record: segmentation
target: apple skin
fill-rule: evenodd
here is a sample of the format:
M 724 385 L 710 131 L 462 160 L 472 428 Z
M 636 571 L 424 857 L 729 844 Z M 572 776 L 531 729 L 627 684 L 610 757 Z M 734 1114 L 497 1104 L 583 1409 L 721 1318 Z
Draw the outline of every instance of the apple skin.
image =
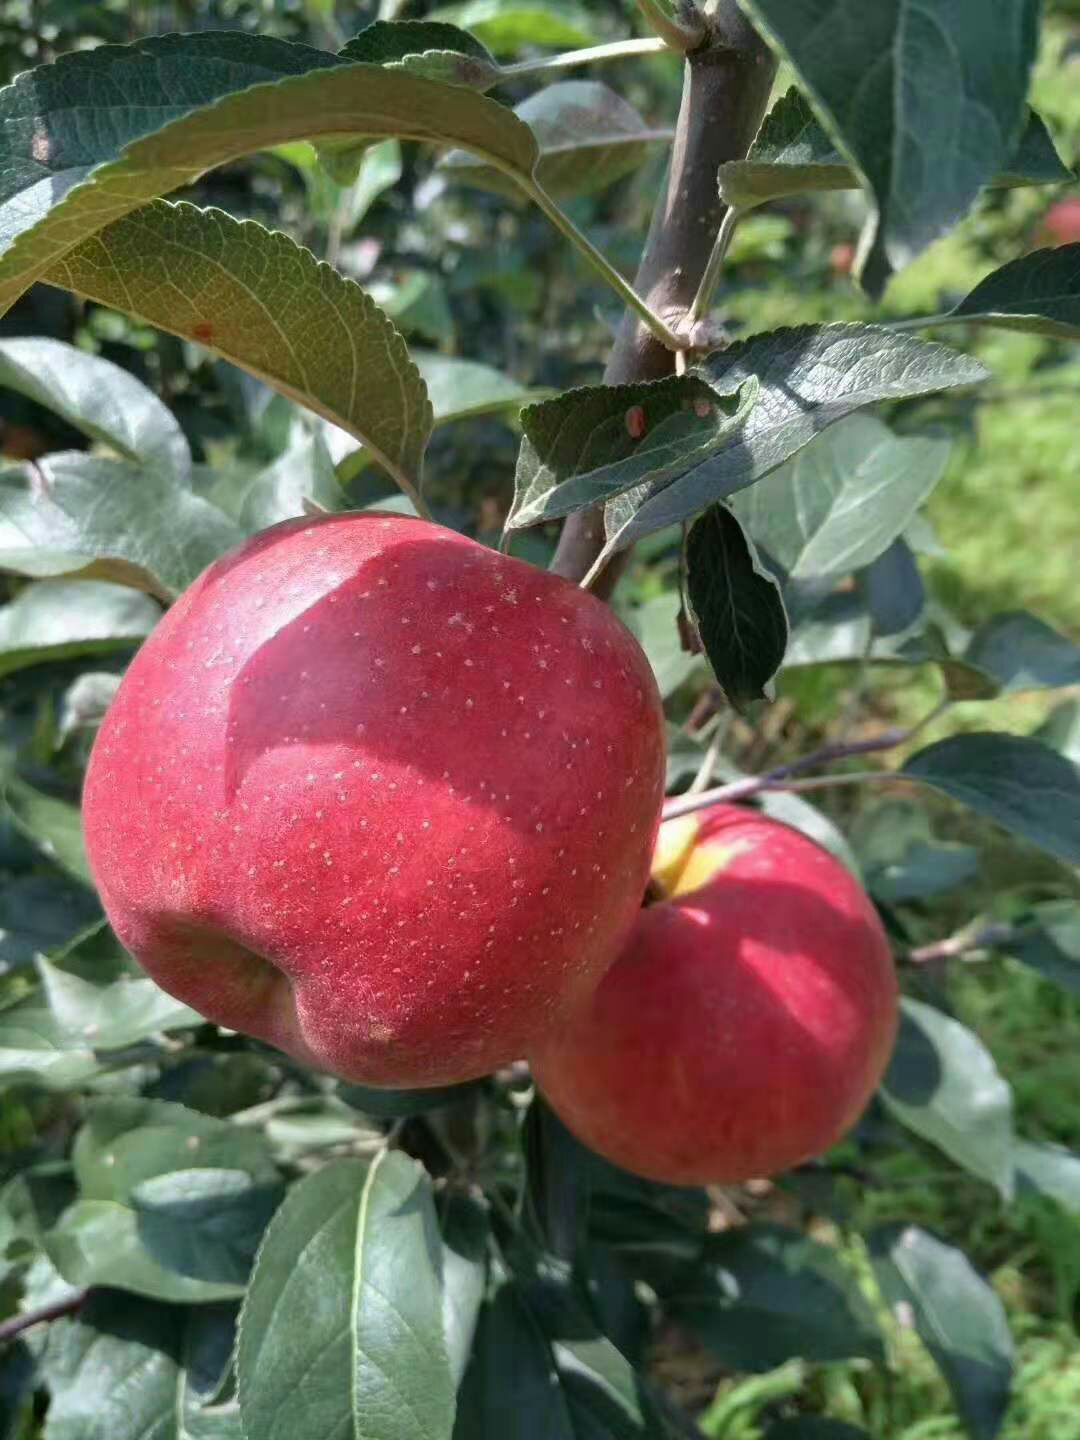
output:
M 856 251 L 855 246 L 849 242 L 835 244 L 831 249 L 829 258 L 831 271 L 838 278 L 842 278 L 851 274 L 855 263 Z
M 643 910 L 620 957 L 570 1024 L 547 1038 L 530 1057 L 536 1080 L 553 1108 L 580 1139 L 615 1164 L 648 1178 L 672 1184 L 734 1183 L 781 1172 L 823 1152 L 856 1121 L 881 1078 L 893 1046 L 897 1023 L 897 985 L 886 936 L 867 897 L 847 868 L 805 836 L 745 808 L 722 805 L 662 826 L 653 882 L 670 897 Z
M 1051 245 L 1056 246 L 1072 243 L 1080 240 L 1080 196 L 1071 196 L 1057 202 L 1050 207 L 1043 218 L 1041 228 L 1047 240 Z
M 168 612 L 129 668 L 96 740 L 85 785 L 84 823 L 90 863 L 110 920 L 121 940 L 162 987 L 221 1025 L 256 1036 L 317 1067 L 372 1086 L 425 1087 L 458 1083 L 521 1057 L 547 1028 L 557 1026 L 608 966 L 633 922 L 646 886 L 663 793 L 664 721 L 652 672 L 639 645 L 608 608 L 573 584 L 415 518 L 365 513 L 287 522 L 261 533 L 211 566 Z

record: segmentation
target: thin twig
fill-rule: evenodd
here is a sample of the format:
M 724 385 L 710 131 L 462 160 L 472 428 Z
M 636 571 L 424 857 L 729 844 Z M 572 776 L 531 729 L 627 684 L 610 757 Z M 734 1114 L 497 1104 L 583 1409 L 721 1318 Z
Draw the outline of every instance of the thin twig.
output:
M 501 67 L 499 80 L 504 80 L 537 74 L 574 68 L 581 65 L 606 61 L 667 53 L 669 46 L 659 36 L 627 39 L 575 50 L 551 56 L 535 58 Z
M 83 1289 L 73 1293 L 64 1299 L 14 1316 L 0 1324 L 0 1344 L 15 1338 L 28 1329 L 39 1324 L 62 1318 L 75 1312 L 84 1304 L 89 1294 L 89 1289 Z
M 687 329 L 691 334 L 694 328 L 708 313 L 733 236 L 741 215 L 737 209 L 731 208 L 724 215 L 702 279 L 687 316 Z
M 1019 932 L 1018 927 L 1002 923 L 982 924 L 975 922 L 948 938 L 913 950 L 906 956 L 910 963 L 925 964 L 937 961 L 959 958 L 976 951 L 998 948 L 1015 939 Z
M 945 312 L 935 315 L 910 318 L 887 322 L 886 328 L 900 332 L 920 330 L 950 324 L 963 324 L 972 323 L 972 317 L 954 315 L 950 312 Z

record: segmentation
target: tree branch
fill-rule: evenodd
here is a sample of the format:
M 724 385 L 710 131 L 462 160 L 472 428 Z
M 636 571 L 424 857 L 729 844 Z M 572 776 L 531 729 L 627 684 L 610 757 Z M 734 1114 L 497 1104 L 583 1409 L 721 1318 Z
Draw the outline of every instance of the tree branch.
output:
M 718 170 L 722 163 L 745 157 L 761 123 L 775 77 L 776 60 L 733 1 L 723 0 L 707 18 L 707 39 L 686 57 L 683 93 L 666 187 L 659 198 L 634 287 L 652 312 L 678 331 L 693 305 L 726 212 L 718 190 Z M 605 384 L 614 385 L 663 378 L 675 370 L 675 355 L 655 340 L 632 313 L 626 314 L 604 373 Z M 604 545 L 603 511 L 595 509 L 568 518 L 551 568 L 578 582 L 590 571 Z M 608 597 L 628 557 L 624 552 L 608 566 L 593 592 Z
M 53 1303 L 13 1316 L 0 1324 L 0 1344 L 15 1338 L 26 1330 L 41 1323 L 45 1323 L 71 1314 L 78 1310 L 86 1301 L 89 1291 L 84 1289 Z

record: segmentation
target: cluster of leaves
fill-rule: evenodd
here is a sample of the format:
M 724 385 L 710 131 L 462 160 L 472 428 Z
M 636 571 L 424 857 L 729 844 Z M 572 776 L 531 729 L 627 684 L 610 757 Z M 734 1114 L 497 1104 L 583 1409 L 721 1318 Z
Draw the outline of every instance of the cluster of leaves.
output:
M 703 659 L 680 648 L 675 613 L 683 606 L 726 693 L 740 705 L 762 696 L 776 671 L 828 664 L 936 668 L 952 700 L 1077 683 L 1080 650 L 1027 613 L 1000 615 L 968 634 L 926 596 L 916 556 L 928 541 L 919 511 L 946 467 L 949 435 L 911 423 L 903 403 L 980 384 L 986 372 L 970 356 L 881 325 L 810 326 L 747 337 L 658 382 L 536 396 L 488 364 L 406 346 L 403 330 L 439 342 L 444 327 L 431 287 L 414 278 L 380 297 L 258 221 L 162 198 L 225 162 L 267 147 L 296 169 L 330 233 L 351 231 L 401 173 L 400 139 L 444 146 L 442 181 L 527 197 L 563 227 L 556 204 L 631 173 L 666 136 L 599 81 L 558 81 L 512 108 L 496 99 L 520 47 L 581 46 L 595 38 L 586 15 L 567 6 L 473 0 L 415 22 L 377 22 L 333 53 L 292 39 L 207 31 L 70 54 L 1 91 L 0 304 L 41 280 L 207 348 L 245 371 L 258 446 L 239 460 L 198 459 L 169 405 L 113 362 L 53 339 L 0 341 L 0 384 L 55 414 L 83 445 L 0 474 L 0 568 L 15 579 L 0 617 L 5 796 L 0 1075 L 5 1097 L 0 1280 L 4 1309 L 80 1308 L 0 1353 L 0 1390 L 21 1440 L 44 1390 L 49 1440 L 283 1435 L 633 1437 L 686 1434 L 688 1422 L 646 1378 L 649 1324 L 660 1313 L 688 1328 L 724 1366 L 755 1374 L 790 1359 L 885 1361 L 879 1311 L 886 1307 L 925 1340 L 976 1440 L 996 1434 L 1009 1396 L 1013 1347 L 998 1299 L 960 1251 L 915 1226 L 878 1226 L 861 1238 L 872 1274 L 859 1276 L 826 1245 L 767 1219 L 714 1234 L 706 1197 L 633 1180 L 581 1149 L 513 1073 L 460 1092 L 400 1096 L 335 1085 L 203 1023 L 141 974 L 108 932 L 88 879 L 75 801 L 89 740 L 132 649 L 203 566 L 247 534 L 295 514 L 356 504 L 358 481 L 375 469 L 424 508 L 424 460 L 435 425 L 464 416 L 512 415 L 522 431 L 509 535 L 603 504 L 609 557 L 635 543 L 678 554 L 682 586 L 633 614 L 673 715 L 709 682 Z M 905 25 L 900 5 L 868 7 L 864 24 L 768 0 L 745 6 L 784 54 L 800 84 L 773 109 L 748 159 L 724 168 L 717 182 L 739 214 L 775 197 L 862 184 L 874 207 L 861 253 L 869 292 L 957 221 L 989 185 L 1052 184 L 1068 174 L 1025 97 L 1036 36 L 1032 4 L 1011 0 L 993 37 L 972 7 L 957 6 L 947 47 Z M 1080 1157 L 1015 1135 L 1011 1091 L 980 1039 L 926 997 L 906 1000 L 899 1047 L 860 1146 L 928 1142 L 1014 1204 L 1034 1192 L 1071 1215 L 1080 1211 Z M 1068 866 L 1080 863 L 1080 726 L 1066 707 L 1041 735 L 961 734 L 910 756 L 901 774 L 970 807 Z M 816 835 L 859 869 L 902 945 L 921 906 L 971 879 L 978 853 L 937 839 L 921 807 L 894 799 L 865 815 L 847 839 L 796 795 L 769 794 L 765 807 Z M 940 323 L 993 324 L 1080 338 L 1080 246 L 1019 259 L 985 280 Z M 1065 877 L 1057 890 L 998 916 L 986 942 L 1077 991 L 1080 909 Z M 821 1165 L 782 1182 L 843 1228 L 834 1167 Z M 682 734 L 671 750 L 670 789 L 729 764 Z M 778 1409 L 769 1440 L 846 1433 Z M 851 108 L 869 58 L 894 57 L 869 110 Z

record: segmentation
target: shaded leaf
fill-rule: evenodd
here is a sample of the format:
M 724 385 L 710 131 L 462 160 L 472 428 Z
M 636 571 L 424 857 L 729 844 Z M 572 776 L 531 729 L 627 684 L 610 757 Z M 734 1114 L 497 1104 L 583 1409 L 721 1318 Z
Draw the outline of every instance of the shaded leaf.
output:
M 752 378 L 759 383 L 759 394 L 743 425 L 730 431 L 716 451 L 672 481 L 654 484 L 633 506 L 608 507 L 606 554 L 670 524 L 679 523 L 775 470 L 831 425 L 871 404 L 979 382 L 987 373 L 977 361 L 942 347 L 918 343 L 912 348 L 908 338 L 870 326 L 848 324 L 784 329 L 753 336 L 709 357 L 695 373 L 723 395 L 733 395 Z
M 72 883 L 63 876 L 54 872 L 49 874 L 29 874 L 8 879 L 0 891 L 0 973 L 7 969 L 29 964 L 37 954 L 50 951 L 66 945 L 93 923 L 101 919 L 101 909 L 96 899 L 84 885 Z
M 0 676 L 30 665 L 128 649 L 151 632 L 162 612 L 151 599 L 128 588 L 102 582 L 46 580 L 23 589 L 10 604 L 0 607 Z
M 988 732 L 953 736 L 917 753 L 904 764 L 903 773 L 937 789 L 1067 863 L 1080 865 L 1080 767 L 1031 738 Z
M 441 1247 L 428 1178 L 416 1164 L 397 1152 L 383 1152 L 367 1167 L 352 1160 L 335 1161 L 294 1186 L 267 1233 L 244 1304 L 237 1357 L 238 1381 L 245 1431 L 266 1440 L 305 1434 L 352 1436 L 366 1440 L 434 1440 L 451 1434 L 454 1410 L 454 1387 L 444 1338 L 440 1281 Z
M 348 1105 L 366 1115 L 381 1119 L 399 1119 L 422 1114 L 456 1103 L 474 1093 L 483 1082 L 468 1082 L 460 1085 L 410 1090 L 388 1089 L 343 1083 L 339 1084 L 337 1092 Z
M 1013 928 L 1008 938 L 1001 941 L 997 948 L 1012 956 L 1068 991 L 1080 995 L 1080 903 L 1068 900 L 1047 902 L 1033 907 L 1030 922 Z
M 39 403 L 94 440 L 106 444 L 126 459 L 154 466 L 181 484 L 187 484 L 191 468 L 191 453 L 186 439 L 175 417 L 156 395 L 122 367 L 77 347 L 50 338 L 0 339 L 0 387 L 11 388 Z
M 257 1182 L 246 1171 L 225 1169 L 177 1170 L 150 1178 L 134 1187 L 131 1197 L 136 1216 L 138 1238 L 148 1253 L 166 1269 L 194 1279 L 246 1285 L 261 1237 L 283 1196 L 281 1182 Z
M 394 68 L 353 64 L 309 47 L 243 35 L 167 36 L 75 54 L 25 74 L 5 95 L 9 117 L 18 117 L 3 128 L 5 185 L 0 192 L 0 243 L 7 242 L 0 264 L 0 305 L 8 306 L 30 283 L 52 269 L 82 241 L 151 200 L 190 183 L 218 164 L 294 139 L 359 134 L 367 140 L 391 137 L 462 145 L 527 175 L 538 153 L 531 133 L 508 109 L 466 87 L 446 85 Z M 109 104 L 114 85 L 141 102 L 124 108 Z
M 442 1274 L 442 1308 L 444 1333 L 451 1374 L 455 1387 L 461 1384 L 471 1354 L 481 1306 L 487 1289 L 490 1228 L 487 1211 L 481 1203 L 465 1195 L 451 1193 L 446 1198 L 441 1217 L 441 1228 L 443 1239 Z
M 651 664 L 662 697 L 667 698 L 692 674 L 704 666 L 704 656 L 688 651 L 684 646 L 678 623 L 678 616 L 683 605 L 677 590 L 667 590 L 622 617 L 637 636 Z M 695 762 L 692 773 L 697 771 Z
M 1015 1158 L 1019 1194 L 1034 1193 L 1053 1200 L 1069 1214 L 1080 1215 L 1080 1157 L 1061 1146 L 1018 1140 L 1015 1147 Z
M 875 898 L 884 904 L 895 904 L 931 898 L 946 893 L 973 878 L 979 869 L 979 851 L 972 846 L 942 842 L 935 837 L 929 817 L 922 807 L 898 797 L 877 805 L 858 816 L 851 830 L 851 840 L 859 857 L 867 886 Z
M 755 546 L 737 516 L 726 506 L 714 505 L 694 523 L 686 543 L 686 588 L 696 627 L 720 685 L 735 706 L 768 697 L 771 682 L 783 661 L 788 639 L 788 623 L 778 581 L 760 562 Z
M 7 809 L 19 830 L 38 848 L 73 878 L 89 886 L 92 882 L 83 841 L 80 815 L 77 808 L 38 790 L 23 781 L 14 778 L 9 780 L 4 795 Z
M 982 281 L 949 315 L 952 320 L 986 324 L 1065 339 L 1080 339 L 1080 244 L 1068 244 L 1055 248 L 1039 250 L 1008 263 Z
M 797 88 L 792 87 L 772 108 L 745 160 L 732 161 L 720 166 L 720 194 L 737 209 L 748 210 L 767 201 L 794 194 L 858 188 L 860 180 L 857 170 L 842 154 L 816 118 L 809 103 Z M 1025 127 L 1012 155 L 996 178 L 988 183 L 1006 186 L 1051 184 L 1069 180 L 1073 174 L 1060 159 L 1044 122 L 1035 111 L 1028 109 Z
M 51 283 L 137 316 L 171 332 L 213 347 L 218 353 L 353 435 L 402 484 L 416 488 L 432 420 L 425 388 L 398 331 L 366 292 L 281 232 L 272 232 L 253 221 L 238 221 L 221 211 L 159 201 L 115 222 L 58 261 L 47 276 Z M 384 383 L 369 383 L 375 373 Z
M 322 510 L 333 511 L 343 508 L 344 499 L 326 443 L 321 433 L 301 434 L 276 461 L 253 477 L 245 489 L 237 517 L 240 524 L 246 531 L 254 532 L 288 519 L 304 515 L 310 502 Z
M 340 52 L 340 57 L 351 61 L 387 65 L 401 65 L 406 69 L 438 79 L 485 88 L 495 83 L 499 76 L 499 68 L 487 48 L 473 35 L 456 25 L 433 20 L 400 20 L 391 22 L 376 20 L 345 45 Z
M 569 391 L 521 411 L 524 436 L 515 478 L 515 501 L 506 525 L 511 531 L 597 505 L 636 487 L 670 483 L 724 448 L 732 436 L 740 433 L 756 401 L 756 380 L 748 376 L 722 399 L 698 376 L 690 375 L 621 386 L 592 386 Z
M 144 590 L 167 602 L 175 598 L 208 564 L 243 538 L 242 530 L 219 509 L 160 474 L 120 461 L 67 451 L 38 461 L 34 480 L 12 470 L 0 475 L 0 566 L 27 575 L 45 577 L 69 574 L 110 581 Z
M 545 190 L 556 199 L 602 190 L 623 177 L 640 169 L 652 144 L 671 142 L 672 131 L 649 127 L 638 112 L 623 97 L 599 81 L 573 79 L 546 86 L 515 107 L 515 114 L 532 128 L 541 149 L 535 175 Z M 452 179 L 513 196 L 521 194 L 513 182 L 494 166 L 484 164 L 461 151 L 450 152 L 438 166 Z
M 192 1027 L 204 1023 L 200 1015 L 162 990 L 146 975 L 134 973 L 100 983 L 88 979 L 40 956 L 37 963 L 48 1005 L 60 1031 L 74 1044 L 90 1045 L 96 1049 L 115 1049 L 134 1044 L 157 1032 Z
M 1075 764 L 1080 765 L 1080 700 L 1070 700 L 1056 707 L 1032 737 L 1064 756 Z
M 105 1067 L 88 1046 L 73 1047 L 69 1036 L 60 1029 L 48 1008 L 35 996 L 0 1011 L 0 1086 L 16 1083 L 38 1085 L 50 1090 L 66 1090 L 78 1086 Z
M 826 432 L 784 465 L 733 498 L 733 509 L 755 540 L 792 580 L 841 576 L 871 564 L 904 532 L 911 519 L 941 478 L 951 450 L 950 439 L 930 436 L 896 436 L 875 416 L 856 414 Z
M 1012 1197 L 1014 1186 L 1012 1089 L 998 1071 L 993 1058 L 973 1032 L 933 1007 L 909 998 L 903 998 L 896 1048 L 879 1092 L 890 1113 L 906 1127 L 940 1149 L 964 1169 L 994 1185 L 1006 1200 Z
M 1003 1306 L 990 1285 L 978 1275 L 963 1252 L 915 1226 L 889 1225 L 875 1230 L 868 1238 L 874 1269 L 884 1297 L 903 1326 L 914 1326 L 945 1378 L 968 1431 L 977 1440 L 993 1440 L 1001 1426 L 1010 1397 L 1015 1350 Z
M 804 1415 L 794 1419 L 786 1420 L 770 1428 L 766 1434 L 766 1440 L 870 1440 L 867 1432 L 842 1422 L 819 1416 Z
M 926 600 L 926 590 L 911 545 L 907 539 L 899 538 L 859 575 L 859 584 L 874 631 L 877 635 L 888 637 L 901 634 L 915 625 L 924 611 Z
M 915 9 L 898 0 L 886 0 L 860 13 L 860 23 L 853 26 L 848 9 L 829 0 L 811 0 L 794 8 L 785 0 L 745 0 L 745 8 L 795 71 L 832 137 L 865 179 L 874 206 L 862 244 L 864 287 L 878 297 L 893 271 L 902 268 L 964 216 L 984 186 L 1009 167 L 1027 122 L 1026 93 L 1037 44 L 1037 0 L 999 0 L 992 27 L 987 27 L 984 7 L 974 4 Z
M 1005 693 L 1046 688 L 1054 688 L 1080 684 L 1080 646 L 1033 615 L 1022 611 L 997 615 L 981 625 L 972 638 L 965 653 L 966 660 L 996 677 Z
M 688 1275 L 684 1284 L 663 1298 L 667 1312 L 690 1329 L 724 1364 L 736 1369 L 757 1372 L 771 1369 L 796 1356 L 823 1363 L 858 1356 L 881 1360 L 884 1351 L 871 1309 L 862 1296 L 854 1276 L 847 1272 L 833 1251 L 798 1232 L 774 1225 L 757 1224 L 708 1238 L 701 1267 Z

